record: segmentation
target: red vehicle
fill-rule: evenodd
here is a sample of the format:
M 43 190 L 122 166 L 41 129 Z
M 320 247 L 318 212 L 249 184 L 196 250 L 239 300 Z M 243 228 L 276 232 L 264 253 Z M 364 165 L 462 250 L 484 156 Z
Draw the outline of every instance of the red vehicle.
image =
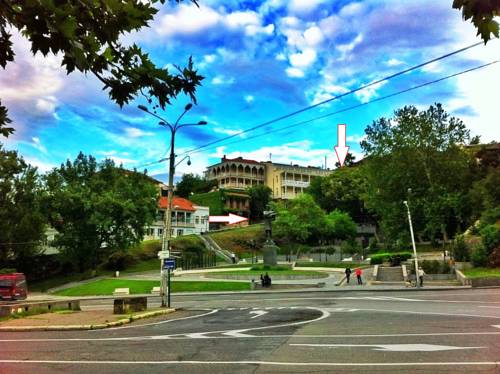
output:
M 0 274 L 0 299 L 8 299 L 12 300 L 19 299 L 27 299 L 27 284 L 25 276 L 23 273 L 12 273 L 10 274 Z

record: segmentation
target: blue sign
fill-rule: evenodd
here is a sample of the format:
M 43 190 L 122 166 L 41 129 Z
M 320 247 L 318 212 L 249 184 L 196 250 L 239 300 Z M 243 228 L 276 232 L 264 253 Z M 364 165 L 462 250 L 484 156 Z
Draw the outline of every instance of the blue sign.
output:
M 175 268 L 175 259 L 165 259 L 163 262 L 163 269 L 166 270 L 174 270 Z

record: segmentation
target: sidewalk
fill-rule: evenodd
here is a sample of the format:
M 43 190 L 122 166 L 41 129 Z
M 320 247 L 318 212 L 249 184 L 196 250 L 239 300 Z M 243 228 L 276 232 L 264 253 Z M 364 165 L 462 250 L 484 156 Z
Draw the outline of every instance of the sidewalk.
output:
M 0 321 L 0 331 L 49 331 L 72 330 L 89 330 L 100 329 L 119 326 L 141 319 L 163 315 L 172 313 L 176 309 L 163 309 L 157 308 L 151 310 L 122 315 L 113 314 L 113 310 L 61 311 L 34 315 L 16 318 Z

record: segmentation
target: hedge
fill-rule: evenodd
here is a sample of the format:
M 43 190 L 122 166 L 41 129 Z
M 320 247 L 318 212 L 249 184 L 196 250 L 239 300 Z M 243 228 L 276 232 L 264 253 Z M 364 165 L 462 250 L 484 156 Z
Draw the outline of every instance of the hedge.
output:
M 384 262 L 391 261 L 399 256 L 400 260 L 401 261 L 405 261 L 413 257 L 411 252 L 397 252 L 393 253 L 385 252 L 384 253 L 380 253 L 372 255 L 371 258 L 370 264 L 372 265 L 381 264 Z

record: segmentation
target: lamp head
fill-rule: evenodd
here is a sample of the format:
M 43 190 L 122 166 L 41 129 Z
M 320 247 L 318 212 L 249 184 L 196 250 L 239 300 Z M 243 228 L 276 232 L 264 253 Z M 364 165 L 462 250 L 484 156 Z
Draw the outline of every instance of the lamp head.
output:
M 403 204 L 407 206 L 408 204 L 409 203 L 405 200 L 404 202 L 403 200 Z
M 138 107 L 139 109 L 144 111 L 147 112 L 148 112 L 148 108 L 146 106 L 142 105 L 138 105 Z
M 187 165 L 190 166 L 191 164 L 191 162 L 190 158 L 187 162 Z
M 185 107 L 185 111 L 187 111 L 191 109 L 192 107 L 192 103 L 188 103 Z
M 201 121 L 200 122 L 199 120 L 198 125 L 207 125 L 207 122 L 203 120 Z

